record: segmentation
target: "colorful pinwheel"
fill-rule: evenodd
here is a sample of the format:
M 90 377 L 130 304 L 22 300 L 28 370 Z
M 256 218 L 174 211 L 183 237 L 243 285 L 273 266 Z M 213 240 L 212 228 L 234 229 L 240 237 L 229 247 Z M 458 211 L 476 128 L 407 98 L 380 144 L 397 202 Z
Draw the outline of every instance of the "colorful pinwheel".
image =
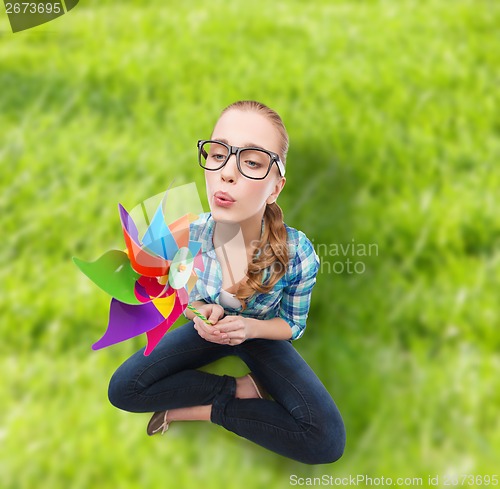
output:
M 203 272 L 204 268 L 201 253 L 201 243 L 189 240 L 189 224 L 198 217 L 189 213 L 167 225 L 164 213 L 166 192 L 152 218 L 149 222 L 143 203 L 142 210 L 148 226 L 140 239 L 137 225 L 128 212 L 119 204 L 121 222 L 126 245 L 126 251 L 110 250 L 93 262 L 85 262 L 73 256 L 73 261 L 84 274 L 103 290 L 112 296 L 107 330 L 101 338 L 91 348 L 97 350 L 145 333 L 147 337 L 147 345 L 143 355 L 149 355 L 167 331 L 185 309 L 188 303 L 189 294 L 198 278 L 195 269 Z

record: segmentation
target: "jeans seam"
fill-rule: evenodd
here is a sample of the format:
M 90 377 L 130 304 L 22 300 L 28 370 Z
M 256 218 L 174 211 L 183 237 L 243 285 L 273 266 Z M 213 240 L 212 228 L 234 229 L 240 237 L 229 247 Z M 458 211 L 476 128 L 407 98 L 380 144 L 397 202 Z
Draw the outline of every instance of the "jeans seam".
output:
M 177 388 L 173 389 L 169 389 L 160 393 L 152 395 L 146 395 L 140 392 L 135 392 L 135 395 L 142 398 L 150 400 L 156 398 L 157 396 L 161 396 L 171 391 L 176 391 L 174 392 L 182 391 L 186 391 L 192 388 L 193 387 L 191 384 L 190 386 Z
M 305 430 L 297 431 L 291 431 L 287 429 L 283 428 L 279 428 L 274 425 L 270 423 L 266 423 L 265 421 L 245 420 L 246 421 L 254 421 L 258 423 L 264 423 L 269 426 L 291 433 L 308 433 L 312 428 L 312 422 L 311 424 L 312 417 L 311 410 L 309 404 L 304 396 L 296 386 L 285 377 L 268 365 L 267 364 L 265 368 L 272 372 L 277 376 L 278 376 L 282 379 L 286 380 L 289 385 L 299 394 L 303 402 L 307 409 L 309 419 L 308 422 L 309 427 Z M 291 411 L 289 413 L 291 416 Z
M 270 368 L 274 373 L 278 375 L 283 379 L 285 379 L 290 386 L 294 389 L 295 389 L 302 399 L 303 402 L 307 409 L 308 417 L 308 428 L 299 432 L 303 433 L 308 433 L 312 428 L 312 417 L 310 405 L 308 404 L 307 400 L 297 387 L 285 377 L 282 376 L 277 372 L 274 369 Z M 293 416 L 290 410 L 290 414 L 293 418 Z
M 268 426 L 280 431 L 289 433 L 304 434 L 308 433 L 311 429 L 310 425 L 306 430 L 301 430 L 295 431 L 287 429 L 288 428 L 279 427 L 269 422 L 260 420 L 250 419 L 244 419 L 231 416 L 224 415 L 225 418 L 235 420 L 239 423 L 255 424 Z

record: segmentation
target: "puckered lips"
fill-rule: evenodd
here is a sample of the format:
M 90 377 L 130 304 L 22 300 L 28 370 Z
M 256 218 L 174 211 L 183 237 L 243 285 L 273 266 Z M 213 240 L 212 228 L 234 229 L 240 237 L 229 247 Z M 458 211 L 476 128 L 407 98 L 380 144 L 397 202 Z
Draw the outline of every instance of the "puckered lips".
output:
M 225 192 L 219 191 L 217 191 L 214 195 L 214 201 L 217 206 L 223 207 L 227 208 L 230 207 L 236 202 L 234 198 L 229 194 Z

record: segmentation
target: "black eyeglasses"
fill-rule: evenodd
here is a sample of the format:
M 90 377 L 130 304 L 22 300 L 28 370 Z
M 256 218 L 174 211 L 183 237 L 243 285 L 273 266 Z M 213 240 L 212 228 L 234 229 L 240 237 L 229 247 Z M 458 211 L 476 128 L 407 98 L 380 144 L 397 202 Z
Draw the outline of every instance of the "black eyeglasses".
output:
M 274 162 L 278 167 L 279 172 L 282 177 L 285 175 L 285 168 L 278 154 L 269 151 L 262 148 L 252 147 L 240 147 L 232 146 L 220 141 L 214 140 L 199 140 L 197 144 L 198 150 L 198 160 L 201 167 L 210 171 L 216 171 L 225 166 L 231 155 L 236 155 L 236 161 L 239 172 L 244 176 L 251 179 L 261 180 L 267 177 Z

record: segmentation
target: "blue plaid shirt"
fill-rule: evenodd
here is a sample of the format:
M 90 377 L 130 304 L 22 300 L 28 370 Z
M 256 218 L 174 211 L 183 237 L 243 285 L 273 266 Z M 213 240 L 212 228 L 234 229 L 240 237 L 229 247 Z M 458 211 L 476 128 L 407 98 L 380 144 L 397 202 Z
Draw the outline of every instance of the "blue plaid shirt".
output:
M 247 301 L 247 309 L 223 307 L 227 315 L 239 315 L 264 320 L 280 317 L 288 323 L 292 330 L 291 341 L 300 338 L 304 332 L 309 309 L 312 289 L 316 281 L 316 277 L 319 267 L 319 259 L 311 243 L 304 233 L 285 224 L 288 236 L 287 242 L 289 249 L 289 264 L 286 272 L 268 293 L 254 293 Z M 220 305 L 219 298 L 222 285 L 222 270 L 213 245 L 213 235 L 215 223 L 210 213 L 205 213 L 200 215 L 198 219 L 190 225 L 190 239 L 202 243 L 201 251 L 205 268 L 204 272 L 197 272 L 199 278 L 190 294 L 190 302 L 202 300 L 208 303 L 215 303 Z M 270 277 L 270 266 L 264 270 L 263 283 Z

